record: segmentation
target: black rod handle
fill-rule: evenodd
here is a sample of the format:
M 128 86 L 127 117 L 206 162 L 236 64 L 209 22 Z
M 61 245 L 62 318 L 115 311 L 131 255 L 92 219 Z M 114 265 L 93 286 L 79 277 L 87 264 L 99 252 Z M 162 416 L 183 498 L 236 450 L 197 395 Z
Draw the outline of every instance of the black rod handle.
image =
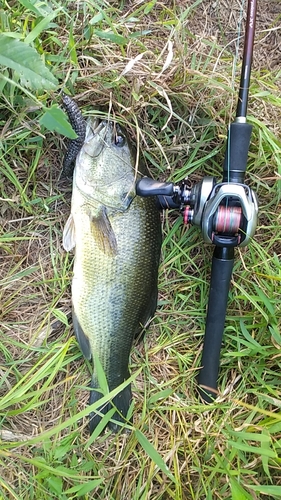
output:
M 217 383 L 220 360 L 220 352 L 224 328 L 227 304 L 229 290 L 234 260 L 234 248 L 219 247 L 215 247 L 212 262 L 211 280 L 204 341 L 201 365 L 202 367 L 198 376 L 199 392 L 205 402 L 211 402 L 217 397 Z
M 225 158 L 223 170 L 223 182 L 244 183 L 244 179 L 247 166 L 248 155 L 252 130 L 252 124 L 235 122 L 230 124 L 228 132 L 228 137 L 226 147 Z

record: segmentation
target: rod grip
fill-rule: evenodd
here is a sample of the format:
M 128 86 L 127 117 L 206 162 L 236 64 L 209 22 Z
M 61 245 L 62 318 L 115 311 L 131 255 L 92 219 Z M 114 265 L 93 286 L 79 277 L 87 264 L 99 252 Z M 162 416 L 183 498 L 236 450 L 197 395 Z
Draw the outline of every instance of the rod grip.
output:
M 220 352 L 224 328 L 227 304 L 229 290 L 234 260 L 234 248 L 215 247 L 212 262 L 211 280 L 205 333 L 201 365 L 202 367 L 198 376 L 199 392 L 205 402 L 211 402 L 216 398 L 217 392 L 217 383 L 220 360 Z
M 248 154 L 252 130 L 252 125 L 245 123 L 235 122 L 230 124 L 228 134 L 223 172 L 223 182 L 244 183 L 244 179 L 247 166 Z

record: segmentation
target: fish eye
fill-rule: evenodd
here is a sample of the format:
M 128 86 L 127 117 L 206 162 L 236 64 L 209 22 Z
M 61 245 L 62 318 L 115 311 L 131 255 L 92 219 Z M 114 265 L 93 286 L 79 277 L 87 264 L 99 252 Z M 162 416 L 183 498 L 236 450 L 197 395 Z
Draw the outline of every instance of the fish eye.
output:
M 125 137 L 123 135 L 119 134 L 117 134 L 115 138 L 115 145 L 118 147 L 123 147 L 125 144 Z

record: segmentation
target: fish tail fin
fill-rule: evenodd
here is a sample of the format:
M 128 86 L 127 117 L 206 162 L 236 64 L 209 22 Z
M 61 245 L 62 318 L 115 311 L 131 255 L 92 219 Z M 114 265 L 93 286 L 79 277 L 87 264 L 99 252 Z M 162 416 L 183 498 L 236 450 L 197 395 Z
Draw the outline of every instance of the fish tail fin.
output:
M 114 414 L 112 418 L 120 423 L 119 424 L 109 421 L 108 426 L 113 432 L 118 432 L 121 426 L 126 422 L 126 417 L 132 400 L 131 383 L 113 398 L 112 402 L 107 403 L 98 408 L 98 410 L 101 415 L 95 412 L 90 413 L 90 422 L 89 420 L 90 433 L 94 433 L 93 432 L 101 421 L 104 415 L 112 408 L 112 403 L 116 408 L 117 410 Z M 97 379 L 93 375 L 91 382 L 91 391 L 89 400 L 89 404 L 91 405 L 96 402 L 103 397 L 103 394 L 94 389 L 98 387 Z
M 120 425 L 122 426 L 126 421 L 127 414 L 131 404 L 132 400 L 131 384 L 129 384 L 121 391 L 114 397 L 112 401 L 117 410 L 112 418 L 121 424 L 119 425 L 113 422 L 109 422 L 109 428 L 114 432 L 118 432 L 120 429 Z
M 95 412 L 91 412 L 89 416 L 89 423 L 90 433 L 92 434 L 93 432 L 101 421 L 104 415 L 108 412 L 109 408 L 109 403 L 105 403 L 105 404 L 98 408 L 98 410 L 101 414 L 101 415 Z M 98 387 L 98 384 L 96 379 L 93 375 L 90 386 L 91 390 L 89 400 L 89 405 L 91 405 L 95 403 L 103 397 L 102 393 L 94 389 Z

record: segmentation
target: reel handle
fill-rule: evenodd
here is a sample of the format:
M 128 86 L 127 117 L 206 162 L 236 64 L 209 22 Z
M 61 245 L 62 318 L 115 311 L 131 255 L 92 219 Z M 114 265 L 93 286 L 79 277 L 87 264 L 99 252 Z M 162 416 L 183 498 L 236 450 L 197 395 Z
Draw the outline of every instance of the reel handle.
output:
M 157 181 L 148 177 L 144 177 L 137 181 L 136 186 L 136 194 L 141 197 L 156 196 L 158 205 L 160 209 L 180 209 L 181 206 L 189 196 L 189 191 L 186 187 L 184 181 L 181 187 L 175 185 L 171 182 L 163 182 Z
M 167 196 L 169 197 L 174 195 L 174 185 L 172 182 L 166 183 L 168 182 L 160 182 L 148 177 L 144 177 L 137 181 L 136 188 L 136 194 L 142 197 L 155 196 Z

